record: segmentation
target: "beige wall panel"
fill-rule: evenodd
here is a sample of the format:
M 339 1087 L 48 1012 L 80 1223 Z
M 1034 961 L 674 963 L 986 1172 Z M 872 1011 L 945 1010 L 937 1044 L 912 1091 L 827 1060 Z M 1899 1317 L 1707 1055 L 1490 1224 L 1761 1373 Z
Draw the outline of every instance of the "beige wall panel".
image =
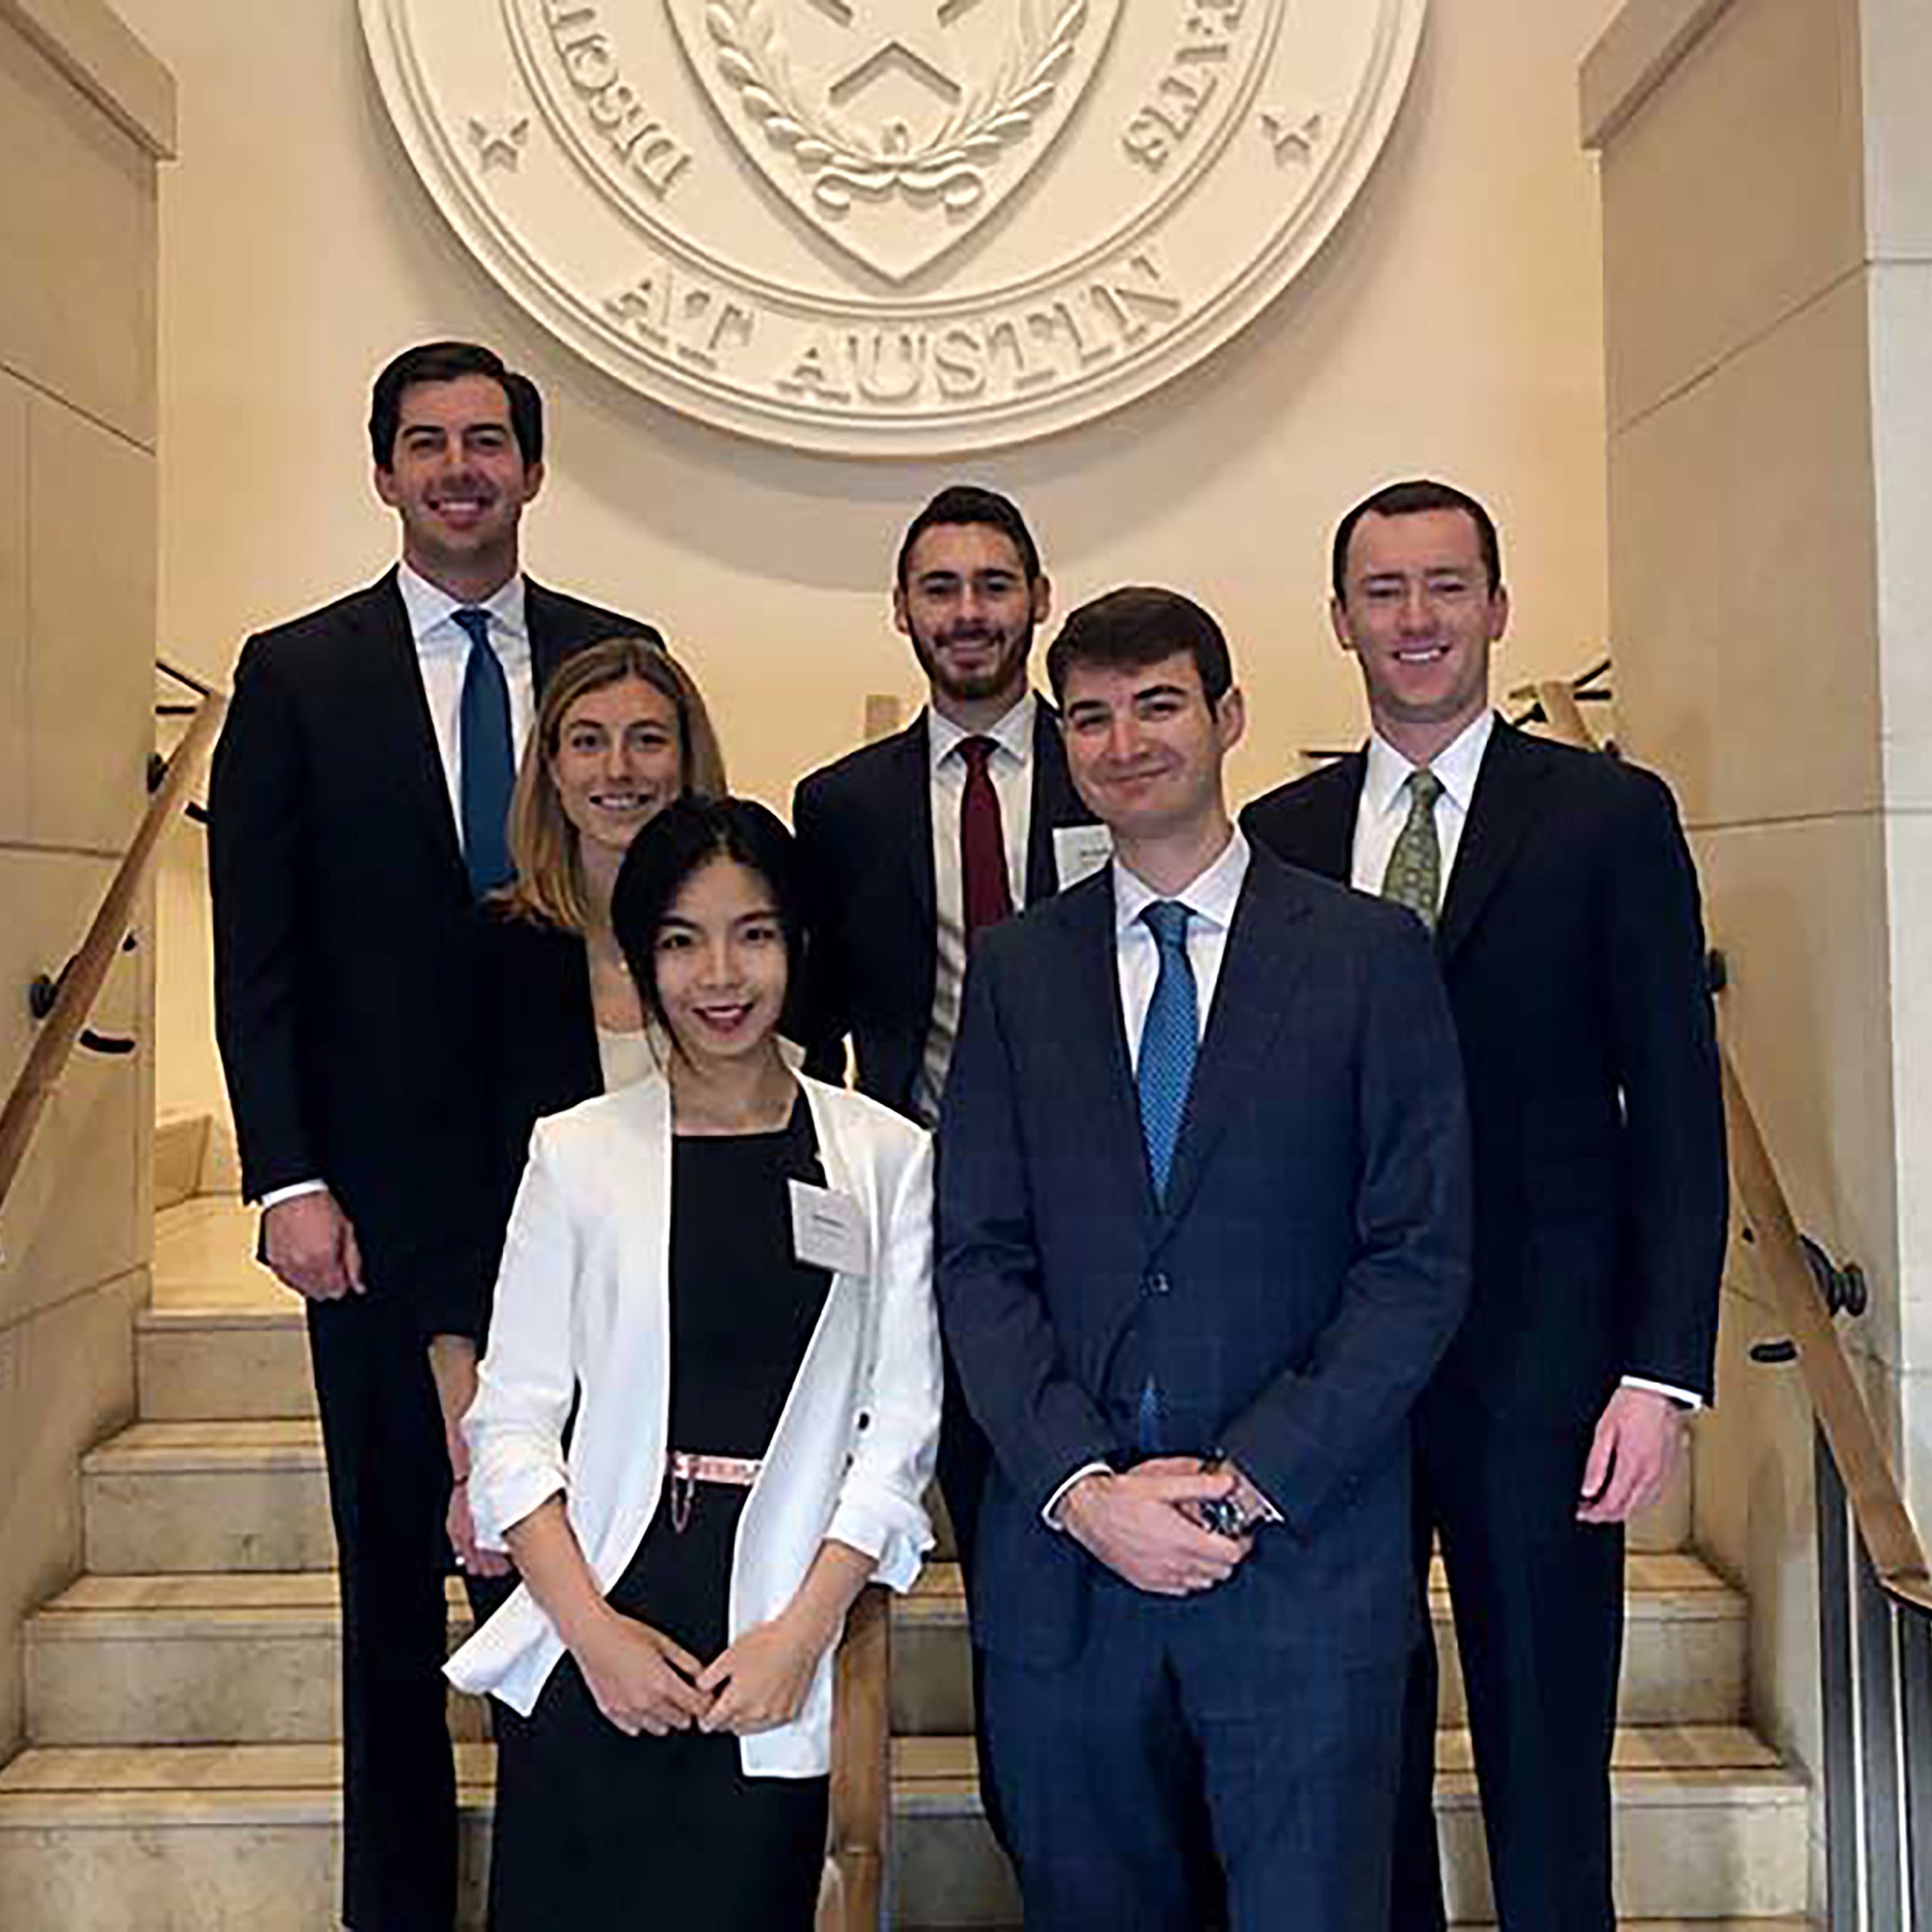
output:
M 1721 1326 L 1716 1407 L 1696 1425 L 1694 1468 L 1698 1546 L 1748 1595 L 1750 1618 L 1750 1710 L 1754 1719 L 1775 1743 L 1814 1769 L 1823 1764 L 1818 1664 L 1815 1525 L 1810 1412 L 1795 1366 L 1769 1367 L 1750 1360 L 1750 1347 L 1784 1333 L 1773 1315 L 1742 1295 L 1726 1293 Z
M 30 411 L 30 506 L 29 823 L 34 843 L 98 851 L 122 850 L 131 836 L 147 802 L 145 773 L 152 736 L 155 559 L 147 536 L 155 518 L 155 468 L 152 456 L 58 404 L 36 398 Z
M 1864 252 L 1859 138 L 1858 43 L 1851 0 L 1741 0 L 1728 9 L 1607 151 L 1603 167 L 1610 423 L 1622 427 L 1858 265 Z
M 1610 460 L 1612 613 L 1620 698 L 1629 750 L 1672 778 L 1690 819 L 1703 826 L 1876 809 L 1881 791 L 1871 436 L 1866 396 L 1867 317 L 1862 282 L 1847 283 L 1664 408 L 1612 436 Z
M 1879 399 L 1873 424 L 1877 518 L 1879 642 L 1883 691 L 1885 796 L 1891 809 L 1932 810 L 1932 263 L 1880 266 L 1868 276 L 1872 357 L 1872 393 Z
M 1932 814 L 1890 814 L 1885 832 L 1889 879 L 1891 965 L 1890 1026 L 1896 1117 L 1895 1169 L 1901 1181 L 1898 1191 L 1899 1293 L 1902 1308 L 1897 1347 L 1885 1352 L 1890 1363 L 1919 1373 L 1932 1372 L 1932 1208 L 1924 1179 L 1932 1174 L 1932 1096 L 1926 1072 L 1932 1065 Z
M 152 160 L 130 137 L 117 129 L 10 25 L 0 23 L 0 181 L 11 184 L 0 196 L 0 258 L 10 268 L 0 279 L 0 364 L 151 447 L 154 439 L 156 295 L 155 270 L 155 208 Z
M 21 842 L 27 837 L 27 426 L 30 393 L 19 381 L 0 371 L 0 844 Z
M 8 1475 L 0 1490 L 0 1760 L 22 1736 L 19 1629 L 23 1618 L 76 1573 L 81 1556 L 77 1460 L 86 1450 L 131 1415 L 134 1397 L 132 1320 L 147 1295 L 146 1275 L 136 1274 L 0 1332 L 0 1466 Z
M 1862 0 L 1868 249 L 1876 260 L 1932 262 L 1932 127 L 1926 117 L 1927 91 L 1932 85 L 1932 9 L 1922 0 Z
M 1871 1278 L 1874 1307 L 1864 1325 L 1874 1347 L 1889 1350 L 1897 1319 L 1897 1191 L 1891 1161 L 1893 1117 L 1884 830 L 1876 817 L 1732 828 L 1695 839 L 1711 942 L 1724 951 L 1731 981 L 1719 1003 L 1723 1032 L 1801 1226 L 1841 1259 L 1858 1261 Z
M 0 1221 L 0 1327 L 141 1262 L 147 1253 L 150 1232 L 141 1216 L 145 1082 L 135 1057 L 107 1059 L 78 1053 L 40 1127 Z M 17 851 L 0 852 L 0 900 L 9 915 L 0 925 L 0 969 L 17 993 L 0 1036 L 0 1080 L 9 1089 L 25 1056 L 34 1023 L 24 1013 L 24 988 L 36 972 L 57 970 L 75 946 L 112 873 L 105 861 Z M 93 1019 L 102 1033 L 124 1034 L 133 1030 L 140 1005 L 141 958 L 124 953 L 117 961 Z

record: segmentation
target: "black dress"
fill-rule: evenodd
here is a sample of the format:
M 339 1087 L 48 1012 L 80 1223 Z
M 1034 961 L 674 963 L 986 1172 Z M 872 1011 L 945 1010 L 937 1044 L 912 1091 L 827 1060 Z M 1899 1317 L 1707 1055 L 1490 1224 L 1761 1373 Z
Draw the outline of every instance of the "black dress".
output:
M 527 1720 L 497 1707 L 498 1774 L 489 1924 L 497 1932 L 811 1932 L 825 1849 L 828 1780 L 744 1777 L 737 1738 L 690 1732 L 626 1737 L 599 1711 L 572 1657 L 565 1653 Z M 671 1259 L 671 1447 L 693 1453 L 762 1457 L 829 1290 L 828 1274 L 794 1259 L 787 1179 L 824 1182 L 808 1108 L 801 1094 L 787 1128 L 773 1133 L 675 1140 Z M 709 1662 L 727 1646 L 727 1591 L 736 1527 L 748 1490 L 700 1484 L 681 1533 L 663 1503 L 609 1601 Z

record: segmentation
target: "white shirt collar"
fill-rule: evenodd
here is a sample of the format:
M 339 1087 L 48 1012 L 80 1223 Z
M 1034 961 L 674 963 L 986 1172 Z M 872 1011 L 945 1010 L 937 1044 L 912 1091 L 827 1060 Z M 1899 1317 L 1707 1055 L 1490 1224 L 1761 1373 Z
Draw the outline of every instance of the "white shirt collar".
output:
M 1494 729 L 1496 713 L 1487 708 L 1429 764 L 1451 801 L 1466 814 L 1470 808 L 1483 758 Z M 1395 809 L 1410 777 L 1418 767 L 1376 732 L 1369 738 L 1363 795 L 1375 814 L 1384 816 Z
M 998 721 L 982 733 L 971 733 L 942 715 L 936 708 L 929 708 L 927 713 L 930 766 L 935 773 L 967 738 L 976 736 L 990 737 L 1001 749 L 1024 765 L 1031 759 L 1038 699 L 1030 688 Z
M 526 609 L 526 579 L 516 572 L 497 592 L 476 606 L 456 598 L 419 573 L 405 560 L 398 563 L 396 579 L 419 653 L 469 647 L 468 634 L 454 622 L 452 613 L 459 609 L 481 608 L 491 613 L 491 640 L 501 655 L 514 655 L 529 645 Z
M 1146 906 L 1160 899 L 1173 899 L 1185 904 L 1195 919 L 1224 931 L 1229 930 L 1250 861 L 1252 848 L 1237 825 L 1219 856 L 1182 890 L 1170 894 L 1158 891 L 1116 857 L 1112 863 L 1117 937 L 1125 935 L 1140 919 Z

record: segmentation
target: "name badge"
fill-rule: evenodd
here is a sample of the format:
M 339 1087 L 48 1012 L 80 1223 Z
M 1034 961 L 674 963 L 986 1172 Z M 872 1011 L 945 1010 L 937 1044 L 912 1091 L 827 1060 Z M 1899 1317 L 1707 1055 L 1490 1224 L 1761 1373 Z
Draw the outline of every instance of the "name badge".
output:
M 1113 839 L 1109 829 L 1100 824 L 1054 828 L 1053 838 L 1058 889 L 1064 890 L 1105 867 L 1113 856 Z
M 795 1257 L 803 1264 L 864 1278 L 869 1271 L 866 1224 L 857 1203 L 852 1197 L 793 1179 L 789 1183 Z

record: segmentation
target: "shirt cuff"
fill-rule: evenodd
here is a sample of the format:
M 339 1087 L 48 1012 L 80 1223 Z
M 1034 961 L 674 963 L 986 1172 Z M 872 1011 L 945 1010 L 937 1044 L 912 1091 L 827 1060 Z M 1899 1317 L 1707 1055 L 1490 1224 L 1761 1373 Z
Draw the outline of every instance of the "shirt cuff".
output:
M 1109 1464 L 1101 1461 L 1093 1461 L 1083 1465 L 1070 1474 L 1055 1490 L 1042 1509 L 1042 1517 L 1049 1527 L 1063 1532 L 1064 1526 L 1060 1519 L 1060 1507 L 1071 1488 L 1087 1476 L 1096 1474 L 1110 1475 L 1113 1472 Z
M 328 1192 L 328 1183 L 318 1179 L 291 1183 L 269 1191 L 262 1195 L 258 1204 L 264 1212 L 287 1200 L 313 1194 Z
M 1620 1378 L 1620 1386 L 1662 1396 L 1686 1411 L 1695 1413 L 1703 1409 L 1705 1405 L 1701 1395 L 1672 1385 L 1641 1377 L 1626 1375 Z

